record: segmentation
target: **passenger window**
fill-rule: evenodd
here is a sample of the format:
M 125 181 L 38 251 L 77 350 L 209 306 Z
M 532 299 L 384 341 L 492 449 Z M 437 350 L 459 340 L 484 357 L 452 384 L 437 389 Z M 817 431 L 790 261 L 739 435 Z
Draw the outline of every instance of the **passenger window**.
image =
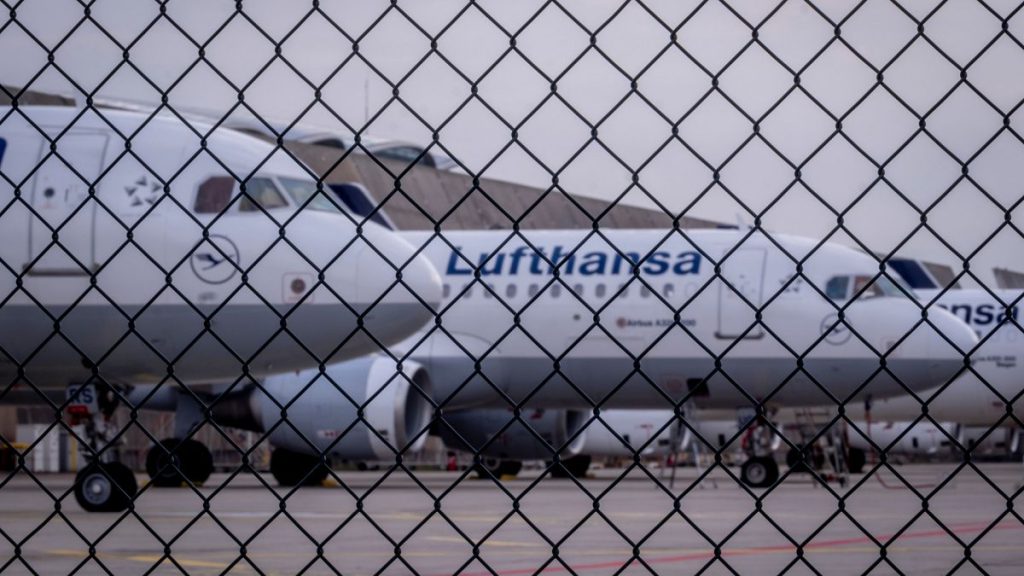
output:
M 535 283 L 531 283 L 528 288 L 528 296 L 531 298 L 535 297 L 539 291 L 539 286 Z
M 624 285 L 620 285 L 620 288 L 619 297 L 624 299 L 628 297 L 629 289 L 629 285 L 627 284 L 622 284 Z
M 483 296 L 485 299 L 489 299 L 493 297 L 493 286 L 488 284 L 489 285 L 483 285 L 482 288 L 483 292 Z
M 474 285 L 472 284 L 471 284 L 466 286 L 464 291 L 461 296 L 463 298 L 468 299 L 472 297 Z
M 579 296 L 583 296 L 584 294 L 584 286 L 581 284 L 575 284 L 573 288 L 573 291 Z
M 266 210 L 280 208 L 288 206 L 287 202 L 271 180 L 264 178 L 254 178 L 243 184 L 245 193 L 241 197 L 239 201 L 239 210 L 242 212 L 254 212 L 259 211 L 259 206 Z
M 199 186 L 194 205 L 194 211 L 199 214 L 213 214 L 223 212 L 230 204 L 232 194 L 236 183 L 234 179 L 227 176 L 210 177 Z
M 550 293 L 552 298 L 559 298 L 561 294 L 562 288 L 561 284 L 556 283 L 551 285 L 550 289 Z
M 443 298 L 447 300 L 450 296 L 451 292 L 451 286 L 447 283 L 443 285 Z
M 826 294 L 832 301 L 843 301 L 847 299 L 848 295 L 849 281 L 849 277 L 845 276 L 838 276 L 830 279 L 826 285 Z
M 650 297 L 651 293 L 650 289 L 645 285 L 640 286 L 640 297 L 645 299 L 649 297 Z
M 506 297 L 510 299 L 515 298 L 517 291 L 517 285 L 513 283 L 509 283 L 506 288 Z
M 670 283 L 666 283 L 663 287 L 662 293 L 665 298 L 670 298 L 674 295 L 675 289 L 674 284 Z
M 595 296 L 599 298 L 604 298 L 606 293 L 606 287 L 604 283 L 599 283 L 595 288 Z

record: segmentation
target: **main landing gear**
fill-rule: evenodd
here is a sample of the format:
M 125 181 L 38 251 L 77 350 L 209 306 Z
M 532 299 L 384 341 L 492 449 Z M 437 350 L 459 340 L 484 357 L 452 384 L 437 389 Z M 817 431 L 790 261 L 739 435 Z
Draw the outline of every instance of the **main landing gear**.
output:
M 578 454 L 569 458 L 560 461 L 560 464 L 552 466 L 551 471 L 552 478 L 571 478 L 582 479 L 586 477 L 586 474 L 592 462 L 592 456 L 585 454 Z
M 275 448 L 271 455 L 270 464 L 270 472 L 281 487 L 307 486 L 319 486 L 325 481 L 329 473 L 329 469 L 324 463 L 321 457 L 299 453 L 280 448 Z
M 174 409 L 175 427 L 174 437 L 164 439 L 148 450 L 145 465 L 153 487 L 179 487 L 185 484 L 199 485 L 205 482 L 214 470 L 213 458 L 209 449 L 202 443 L 189 437 L 206 421 L 203 415 L 204 408 L 192 394 L 179 391 L 172 400 Z
M 473 469 L 479 477 L 484 479 L 492 476 L 499 480 L 505 477 L 516 477 L 523 467 L 523 462 L 518 460 L 484 457 L 478 464 L 474 464 Z
M 205 445 L 195 440 L 189 439 L 180 440 L 175 438 L 163 439 L 148 451 L 146 459 L 146 470 L 154 487 L 177 487 L 187 482 L 193 484 L 201 484 L 209 478 L 214 469 L 212 454 Z
M 504 459 L 487 457 L 482 459 L 480 463 L 474 465 L 473 469 L 480 478 L 486 478 L 493 477 L 498 479 L 516 477 L 523 468 L 523 462 L 519 460 Z M 592 456 L 584 454 L 579 454 L 568 458 L 560 460 L 560 464 L 553 464 L 550 468 L 550 474 L 552 478 L 560 479 L 573 478 L 584 479 L 592 461 Z

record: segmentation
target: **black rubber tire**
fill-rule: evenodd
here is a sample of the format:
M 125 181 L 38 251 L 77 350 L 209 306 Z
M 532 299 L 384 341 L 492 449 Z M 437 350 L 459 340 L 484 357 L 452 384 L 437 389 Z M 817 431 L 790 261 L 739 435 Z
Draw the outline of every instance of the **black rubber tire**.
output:
M 561 461 L 561 465 L 551 466 L 552 478 L 574 478 L 581 479 L 586 477 L 586 474 L 592 462 L 592 456 L 585 454 L 579 454 Z
M 765 488 L 773 485 L 779 479 L 779 469 L 774 459 L 767 457 L 752 457 L 743 463 L 741 470 L 741 480 L 750 487 L 759 488 Z
M 498 467 L 499 477 L 504 476 L 508 476 L 515 477 L 520 473 L 523 467 L 523 462 L 519 460 L 503 460 Z
M 866 464 L 866 454 L 864 450 L 857 448 L 849 448 L 847 456 L 847 466 L 850 473 L 859 474 L 863 472 L 864 467 Z
M 306 486 L 319 486 L 326 480 L 329 470 L 324 465 L 319 456 L 308 455 L 277 448 L 272 452 L 270 462 L 270 472 L 281 487 Z
M 185 451 L 186 457 L 186 472 L 190 480 L 195 484 L 201 484 L 208 480 L 214 470 L 213 457 L 211 452 L 205 445 L 198 441 L 192 439 L 188 439 L 183 442 L 181 449 Z
M 89 512 L 121 512 L 128 508 L 138 491 L 137 483 L 133 472 L 121 463 L 91 463 L 76 475 L 74 487 L 74 493 L 76 500 L 83 509 Z
M 174 438 L 168 438 L 160 441 L 159 445 L 151 448 L 147 454 L 146 461 L 146 470 L 149 475 L 153 485 L 159 487 L 178 487 L 186 482 L 186 478 L 194 484 L 201 484 L 209 478 L 213 471 L 213 460 L 212 455 L 207 447 L 194 439 L 179 440 Z
M 523 468 L 523 462 L 518 460 L 496 459 L 493 460 L 489 459 L 482 463 L 474 465 L 473 469 L 480 478 L 488 478 L 492 476 L 499 480 L 503 477 L 516 477 Z

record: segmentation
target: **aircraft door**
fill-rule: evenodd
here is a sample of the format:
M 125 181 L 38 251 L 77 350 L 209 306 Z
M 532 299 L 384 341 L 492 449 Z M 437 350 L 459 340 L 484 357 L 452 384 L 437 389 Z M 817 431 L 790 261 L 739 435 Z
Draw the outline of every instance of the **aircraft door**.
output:
M 729 283 L 720 281 L 718 290 L 719 298 L 718 325 L 717 338 L 734 339 L 742 336 L 748 339 L 763 338 L 764 332 L 760 325 L 756 325 L 747 332 L 748 327 L 755 323 L 755 310 L 745 302 L 744 298 L 756 307 L 762 305 L 766 253 L 764 249 L 752 248 L 748 249 L 740 248 L 727 257 L 722 264 L 721 278 Z
M 39 159 L 40 167 L 32 178 L 31 193 L 31 205 L 36 214 L 31 219 L 29 235 L 29 263 L 33 263 L 27 273 L 36 275 L 75 276 L 87 275 L 95 266 L 95 240 L 93 236 L 96 203 L 89 198 L 89 187 L 97 181 L 103 165 L 108 136 L 101 133 L 81 133 L 69 132 L 58 138 L 56 154 L 51 154 L 45 141 Z M 54 229 L 59 235 L 59 246 L 53 242 Z

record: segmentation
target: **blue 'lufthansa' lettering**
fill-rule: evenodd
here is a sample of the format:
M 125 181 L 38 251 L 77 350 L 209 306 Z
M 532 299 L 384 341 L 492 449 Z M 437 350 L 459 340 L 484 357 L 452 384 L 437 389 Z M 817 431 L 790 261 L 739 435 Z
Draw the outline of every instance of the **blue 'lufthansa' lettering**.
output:
M 939 307 L 945 309 L 958 317 L 966 323 L 970 325 L 985 326 L 1002 322 L 1006 316 L 1006 310 L 1001 306 L 994 304 L 982 304 L 978 305 L 964 304 L 939 304 Z M 1018 307 L 1015 306 L 1010 309 L 1010 318 L 1015 320 L 1018 319 Z
M 535 275 L 551 275 L 555 271 L 547 262 L 554 263 L 558 268 L 559 275 L 575 275 L 590 276 L 630 274 L 637 265 L 645 275 L 656 276 L 670 273 L 674 275 L 690 275 L 699 274 L 702 261 L 701 253 L 694 251 L 685 251 L 677 253 L 658 251 L 650 254 L 644 259 L 638 253 L 607 253 L 598 251 L 572 254 L 562 246 L 555 246 L 548 250 L 541 248 L 533 250 L 520 246 L 510 252 L 482 253 L 473 265 L 471 260 L 457 248 L 450 253 L 445 274 L 452 276 L 467 276 L 475 274 L 478 269 L 481 276 L 530 274 Z

